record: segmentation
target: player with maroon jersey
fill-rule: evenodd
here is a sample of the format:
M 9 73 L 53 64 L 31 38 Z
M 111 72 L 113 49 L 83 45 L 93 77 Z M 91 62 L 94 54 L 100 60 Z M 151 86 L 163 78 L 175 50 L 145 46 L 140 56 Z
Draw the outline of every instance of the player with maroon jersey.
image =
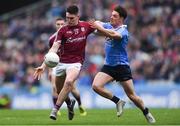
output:
M 63 87 L 65 75 L 59 76 L 58 75 L 56 71 L 57 66 L 53 68 L 49 68 L 48 77 L 52 84 L 53 90 L 53 102 L 55 106 L 57 99 L 58 95 L 62 88 Z M 82 105 L 81 99 L 80 97 L 80 93 L 76 87 L 75 88 L 75 83 L 71 92 L 73 96 L 74 96 L 78 103 L 79 111 L 81 116 L 86 116 L 87 114 L 86 110 L 85 109 Z M 62 18 L 57 18 L 55 23 L 56 29 L 57 30 L 63 26 L 64 24 L 65 26 L 65 20 Z M 57 33 L 56 31 L 49 39 L 49 45 L 51 48 L 55 40 Z M 70 108 L 69 105 L 70 101 L 69 103 L 69 97 L 67 97 L 67 99 L 65 101 L 67 105 L 68 108 Z M 73 113 L 69 112 L 68 115 L 69 119 L 71 118 L 71 114 Z M 60 111 L 58 111 L 58 115 L 60 115 Z
M 58 65 L 56 69 L 56 72 L 60 75 L 66 75 L 66 76 L 63 87 L 58 96 L 58 98 L 56 104 L 53 108 L 50 115 L 50 118 L 56 120 L 58 111 L 67 97 L 68 95 L 72 90 L 74 83 L 78 77 L 80 72 L 81 67 L 83 63 L 85 56 L 85 48 L 86 44 L 87 36 L 95 30 L 90 26 L 91 25 L 87 22 L 79 21 L 79 16 L 78 12 L 79 10 L 77 6 L 73 5 L 68 7 L 66 11 L 66 15 L 67 25 L 62 27 L 62 28 L 57 31 L 57 36 L 55 39 L 55 41 L 49 51 L 50 52 L 55 52 L 59 55 L 60 59 L 60 63 Z M 40 67 L 36 68 L 34 75 L 35 77 L 39 79 L 46 67 L 45 63 L 43 63 Z M 73 101 L 72 104 L 74 104 Z M 73 107 L 72 110 L 73 112 Z

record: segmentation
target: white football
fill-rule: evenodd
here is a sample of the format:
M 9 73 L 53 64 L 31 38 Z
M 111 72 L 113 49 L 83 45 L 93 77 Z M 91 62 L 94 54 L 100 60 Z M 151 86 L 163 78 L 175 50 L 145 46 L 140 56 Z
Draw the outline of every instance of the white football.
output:
M 46 65 L 47 66 L 51 68 L 55 67 L 59 62 L 59 57 L 56 53 L 52 52 L 50 52 L 46 54 L 44 58 L 44 61 Z

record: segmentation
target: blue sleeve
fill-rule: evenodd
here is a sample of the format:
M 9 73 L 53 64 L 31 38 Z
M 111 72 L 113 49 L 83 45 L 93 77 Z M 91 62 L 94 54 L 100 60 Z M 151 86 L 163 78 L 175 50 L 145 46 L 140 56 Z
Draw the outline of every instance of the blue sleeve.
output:
M 128 37 L 128 32 L 126 28 L 122 28 L 117 31 L 122 37 L 123 38 L 124 37 Z
M 104 21 L 102 26 L 106 29 L 111 29 L 112 27 L 110 23 L 104 23 Z

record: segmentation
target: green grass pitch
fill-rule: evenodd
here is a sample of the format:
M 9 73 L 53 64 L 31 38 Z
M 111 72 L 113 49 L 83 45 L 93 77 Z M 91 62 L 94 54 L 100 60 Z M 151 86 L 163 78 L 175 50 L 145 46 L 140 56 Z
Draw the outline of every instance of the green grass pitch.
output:
M 136 109 L 125 109 L 123 114 L 120 118 L 116 117 L 116 113 L 115 109 L 88 109 L 87 112 L 88 112 L 87 116 L 83 117 L 79 115 L 79 112 L 77 108 L 75 111 L 75 116 L 73 120 L 69 121 L 67 117 L 67 111 L 68 110 L 65 109 L 61 110 L 62 115 L 57 117 L 59 118 L 55 121 L 49 119 L 50 110 L 0 110 L 0 125 L 47 125 L 45 126 L 52 125 L 149 125 L 146 121 L 143 115 L 140 110 Z M 155 125 L 180 125 L 180 109 L 151 109 L 151 111 L 155 117 L 157 122 Z

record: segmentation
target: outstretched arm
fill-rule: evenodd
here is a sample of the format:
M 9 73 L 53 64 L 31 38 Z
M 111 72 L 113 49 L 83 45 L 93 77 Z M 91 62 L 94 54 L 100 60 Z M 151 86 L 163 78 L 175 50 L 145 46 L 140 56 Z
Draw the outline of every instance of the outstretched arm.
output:
M 41 77 L 41 76 L 43 73 L 46 67 L 46 64 L 43 62 L 41 66 L 36 68 L 35 69 L 34 76 L 35 80 L 37 77 L 38 81 Z M 60 46 L 60 41 L 58 42 L 54 42 L 52 46 L 49 50 L 49 52 L 53 52 L 57 53 L 58 50 Z
M 108 37 L 115 39 L 121 39 L 122 37 L 119 33 L 113 30 L 103 28 L 101 24 L 100 26 L 100 23 L 96 21 L 92 21 L 88 22 L 90 23 L 92 27 L 96 29 L 105 36 Z
M 53 52 L 57 53 L 58 50 L 61 44 L 61 41 L 56 41 L 58 42 L 54 42 L 52 46 L 49 50 L 49 52 Z
M 105 36 L 103 33 L 98 30 L 93 26 L 92 25 L 90 20 L 91 27 L 92 27 L 97 30 L 94 31 L 95 36 L 96 35 L 101 36 Z M 102 26 L 102 22 L 100 21 L 95 21 L 95 23 L 96 23 L 101 26 Z

